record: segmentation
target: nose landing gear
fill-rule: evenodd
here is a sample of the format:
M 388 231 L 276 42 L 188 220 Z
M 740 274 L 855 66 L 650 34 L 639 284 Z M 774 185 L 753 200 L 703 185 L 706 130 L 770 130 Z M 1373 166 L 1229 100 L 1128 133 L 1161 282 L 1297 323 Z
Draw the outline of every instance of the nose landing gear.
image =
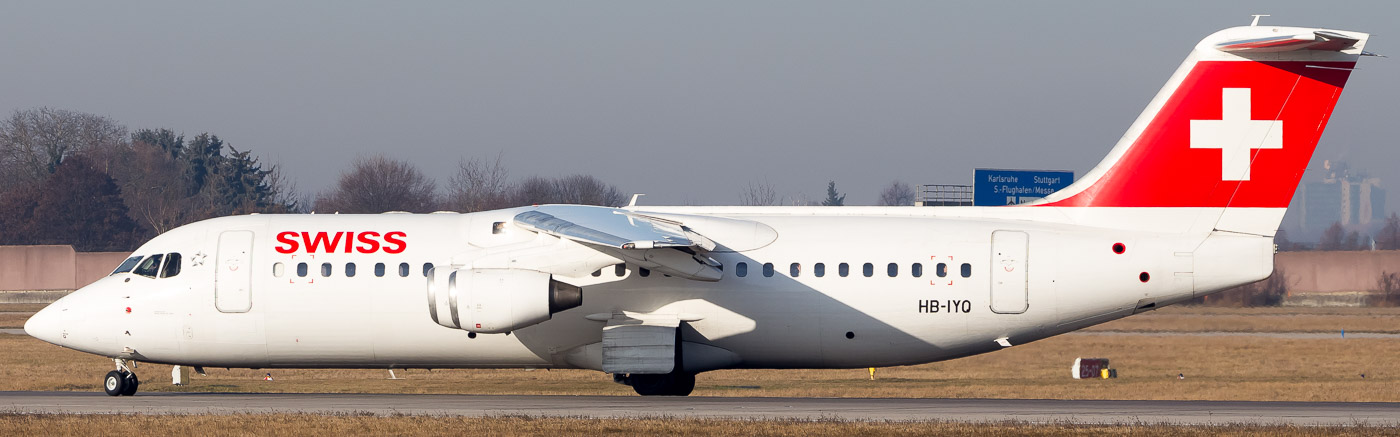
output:
M 127 360 L 118 358 L 114 360 L 118 369 L 108 372 L 104 379 L 103 387 L 106 394 L 110 396 L 131 396 L 135 394 L 139 386 L 139 379 L 130 369 L 136 367 L 135 362 L 128 362 Z

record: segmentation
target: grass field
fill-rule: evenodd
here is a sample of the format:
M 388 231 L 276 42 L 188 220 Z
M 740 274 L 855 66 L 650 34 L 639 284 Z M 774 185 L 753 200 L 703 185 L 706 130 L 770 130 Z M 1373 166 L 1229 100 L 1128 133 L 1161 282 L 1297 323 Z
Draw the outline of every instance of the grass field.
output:
M 1106 336 L 1070 334 L 987 354 L 932 364 L 878 369 L 876 381 L 869 380 L 867 370 L 726 370 L 701 374 L 693 396 L 940 397 L 967 398 L 1157 399 L 1400 402 L 1400 339 L 1299 339 L 1234 336 Z M 169 386 L 170 366 L 144 365 L 138 368 L 143 391 L 261 392 L 346 392 L 629 395 L 632 391 L 598 372 L 574 370 L 397 370 L 400 380 L 389 380 L 386 370 L 290 370 L 208 369 L 209 376 L 195 376 L 191 385 Z M 1173 307 L 1091 328 L 1095 330 L 1179 332 L 1218 331 L 1257 332 L 1328 332 L 1333 326 L 1353 332 L 1394 332 L 1397 309 L 1238 309 Z M 0 346 L 10 352 L 0 356 L 0 390 L 99 390 L 100 377 L 111 368 L 110 360 L 68 350 L 21 335 L 0 335 Z M 1069 366 L 1075 357 L 1110 357 L 1120 377 L 1113 380 L 1071 380 Z M 270 371 L 274 381 L 261 380 Z
M 257 415 L 187 415 L 165 416 L 137 415 L 34 415 L 0 414 L 0 435 L 90 436 L 95 435 L 189 435 L 232 436 L 255 435 L 285 436 L 400 435 L 441 435 L 446 434 L 497 435 L 602 436 L 627 435 L 746 436 L 860 435 L 865 436 L 924 435 L 1073 436 L 1126 436 L 1149 435 L 1174 436 L 1278 436 L 1394 435 L 1396 429 L 1359 426 L 1335 427 L 1250 426 L 1242 425 L 1206 426 L 1028 424 L 1022 423 L 976 424 L 925 422 L 764 421 L 662 418 L 638 419 L 610 419 L 499 417 L 483 418 L 404 416 L 379 417 L 355 415 L 336 416 L 281 414 Z

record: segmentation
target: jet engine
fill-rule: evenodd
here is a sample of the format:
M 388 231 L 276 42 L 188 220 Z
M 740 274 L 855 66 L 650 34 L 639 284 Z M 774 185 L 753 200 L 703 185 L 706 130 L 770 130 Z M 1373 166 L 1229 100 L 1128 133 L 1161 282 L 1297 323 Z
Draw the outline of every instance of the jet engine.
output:
M 466 330 L 475 333 L 505 333 L 546 321 L 555 313 L 580 306 L 582 302 L 581 288 L 551 279 L 550 273 L 519 269 L 451 269 L 434 267 L 428 276 L 427 296 L 430 315 L 435 322 L 446 327 Z

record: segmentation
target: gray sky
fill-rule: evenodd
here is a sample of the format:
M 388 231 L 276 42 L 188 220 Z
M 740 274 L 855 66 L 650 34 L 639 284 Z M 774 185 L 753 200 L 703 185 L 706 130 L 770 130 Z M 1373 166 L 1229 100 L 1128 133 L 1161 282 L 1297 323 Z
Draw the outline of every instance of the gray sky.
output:
M 849 195 L 848 204 L 872 204 L 883 186 L 897 178 L 913 184 L 971 182 L 973 167 L 1087 170 L 1100 160 L 1199 39 L 1220 28 L 1249 24 L 1250 14 L 1267 13 L 1264 24 L 1329 27 L 1375 34 L 1367 49 L 1393 58 L 1366 58 L 1350 82 L 1312 163 L 1340 159 L 1385 180 L 1391 211 L 1400 204 L 1400 152 L 1393 131 L 1400 108 L 1400 44 L 1400 3 L 1375 1 L 1323 2 L 1310 0 L 1255 2 L 732 2 L 165 2 L 7 2 L 0 7 L 0 33 L 5 61 L 0 66 L 0 112 L 47 106 L 106 115 L 133 128 L 172 128 L 191 137 L 206 130 L 285 168 L 306 193 L 325 189 L 358 155 L 382 153 L 418 164 L 428 175 L 445 184 L 461 157 L 503 155 L 514 176 L 590 173 L 657 204 L 733 204 L 749 182 L 768 180 L 781 194 L 820 199 L 829 178 Z

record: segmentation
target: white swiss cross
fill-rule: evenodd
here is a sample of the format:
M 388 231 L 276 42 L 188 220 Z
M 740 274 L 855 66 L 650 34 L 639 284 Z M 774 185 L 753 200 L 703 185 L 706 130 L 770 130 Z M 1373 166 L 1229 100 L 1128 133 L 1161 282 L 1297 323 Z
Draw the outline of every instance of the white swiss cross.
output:
M 1221 149 L 1222 169 L 1222 181 L 1245 181 L 1250 180 L 1251 149 L 1282 149 L 1282 120 L 1253 120 L 1251 113 L 1251 88 L 1223 88 L 1222 120 L 1190 120 L 1190 148 Z

